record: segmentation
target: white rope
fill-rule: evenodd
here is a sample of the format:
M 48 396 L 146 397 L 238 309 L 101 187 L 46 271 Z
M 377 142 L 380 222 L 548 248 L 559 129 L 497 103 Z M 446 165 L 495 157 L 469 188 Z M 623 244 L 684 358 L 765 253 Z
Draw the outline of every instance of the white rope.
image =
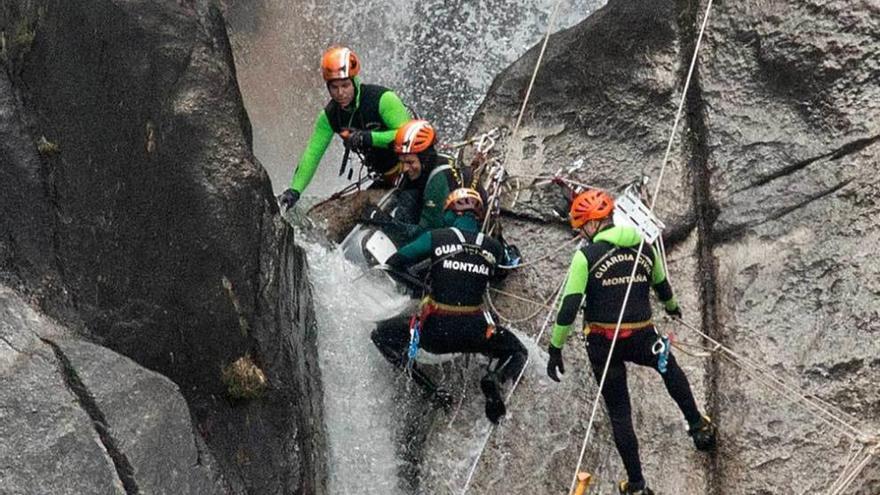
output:
M 547 254 L 537 259 L 521 263 L 517 265 L 508 267 L 500 266 L 499 268 L 507 270 L 514 270 L 523 268 L 537 264 L 550 258 L 567 247 L 580 239 L 579 237 L 573 237 L 573 238 L 562 243 L 548 252 Z
M 558 0 L 555 5 L 550 17 L 548 26 L 534 70 L 515 125 L 510 139 L 511 143 L 515 138 L 520 126 L 525 110 L 527 104 L 540 66 L 551 34 L 554 26 L 557 13 L 562 0 Z
M 509 176 L 512 178 L 519 179 L 521 178 L 533 180 L 538 182 L 519 188 L 522 189 L 528 189 L 545 185 L 551 183 L 555 180 L 559 180 L 568 184 L 580 187 L 584 189 L 596 189 L 598 186 L 577 181 L 569 178 L 557 176 L 545 175 L 518 174 Z
M 804 405 L 808 410 L 844 435 L 852 440 L 864 442 L 867 437 L 862 431 L 845 421 L 841 416 L 850 416 L 834 407 L 829 408 L 806 396 L 795 386 L 787 383 L 771 370 L 762 366 L 758 363 L 737 353 L 702 331 L 681 319 L 677 319 L 683 326 L 693 331 L 715 345 L 731 363 L 737 365 L 743 370 L 755 372 L 764 385 L 778 392 L 787 393 L 789 397 Z
M 865 453 L 861 460 L 843 480 L 839 487 L 835 488 L 829 492 L 829 495 L 840 495 L 848 488 L 868 465 L 875 459 L 876 451 L 876 447 L 873 449 Z
M 829 495 L 832 495 L 839 490 L 844 481 L 849 475 L 854 466 L 859 462 L 859 460 L 867 447 L 863 444 L 857 449 L 855 449 L 857 443 L 853 442 L 850 447 L 851 453 L 848 457 L 839 475 L 831 485 L 828 490 Z
M 793 392 L 795 396 L 810 404 L 809 412 L 821 411 L 835 418 L 847 428 L 841 431 L 850 439 L 866 444 L 873 440 L 851 424 L 859 422 L 857 418 L 816 396 L 807 396 L 800 391 L 797 385 L 787 383 L 779 377 L 777 372 L 737 353 L 683 320 L 679 319 L 677 321 L 687 328 L 713 343 L 714 347 L 710 348 L 681 341 L 673 342 L 673 346 L 686 354 L 700 358 L 708 357 L 722 350 L 722 357 L 727 358 L 728 362 L 747 372 L 751 370 L 762 376 L 751 376 L 764 384 L 771 390 L 778 393 Z M 688 352 L 682 346 L 697 348 L 706 351 L 701 353 Z M 848 424 L 843 418 L 849 421 Z
M 662 181 L 664 172 L 674 141 L 675 136 L 687 95 L 692 76 L 696 65 L 699 51 L 712 6 L 712 0 L 708 0 L 704 17 L 696 43 L 693 56 L 691 62 L 685 83 L 681 98 L 663 160 L 660 172 L 649 209 L 653 211 Z
M 641 255 L 645 243 L 643 238 L 640 243 L 631 274 L 608 354 L 592 409 L 591 415 L 574 474 L 569 489 L 569 493 L 573 492 L 577 482 L 577 478 L 589 440 L 602 392 L 626 307 L 638 265 L 637 261 Z M 713 1 L 709 0 L 694 51 L 673 126 L 661 166 L 658 178 L 649 209 L 653 211 L 659 192 L 665 170 L 677 130 L 697 60 L 700 46 L 707 24 Z
M 548 304 L 555 294 L 551 294 L 551 295 L 544 304 L 536 303 L 541 305 L 538 309 L 524 317 L 518 318 L 510 318 L 503 315 L 496 306 L 493 299 L 489 293 L 486 297 L 487 302 L 491 310 L 502 320 L 507 323 L 520 323 L 531 320 L 537 316 L 548 307 L 552 310 L 552 306 L 548 306 Z
M 482 442 L 477 456 L 470 467 L 465 484 L 461 491 L 462 495 L 466 494 L 481 460 L 490 439 L 497 427 L 494 423 L 490 428 Z M 528 355 L 526 361 L 523 365 L 513 385 L 505 398 L 505 403 L 509 405 L 509 401 L 520 382 L 531 360 Z M 553 314 L 552 310 L 548 312 L 540 331 L 535 339 L 535 343 L 539 343 L 541 338 Z M 557 305 L 562 294 L 566 282 L 565 279 L 555 293 L 555 300 L 553 307 Z
M 577 478 L 590 437 L 592 428 L 598 408 L 600 398 L 605 383 L 621 325 L 630 294 L 635 275 L 639 265 L 638 261 L 640 257 L 645 243 L 643 238 L 640 242 L 628 283 L 619 315 L 601 378 L 599 383 L 596 397 L 593 403 L 591 414 L 584 440 L 581 448 L 576 469 L 569 489 L 569 493 L 573 492 L 577 483 Z
M 520 301 L 532 304 L 532 305 L 540 307 L 542 309 L 550 310 L 555 309 L 549 305 L 550 299 L 554 296 L 552 295 L 543 302 L 509 292 L 494 288 L 489 288 L 490 291 L 501 295 L 507 297 Z

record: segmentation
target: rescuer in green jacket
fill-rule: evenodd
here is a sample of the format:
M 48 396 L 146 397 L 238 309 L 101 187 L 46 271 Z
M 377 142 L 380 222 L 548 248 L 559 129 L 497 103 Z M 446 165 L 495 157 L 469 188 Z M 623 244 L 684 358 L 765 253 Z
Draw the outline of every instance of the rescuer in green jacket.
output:
M 669 395 L 674 399 L 689 424 L 689 432 L 698 450 L 707 451 L 714 449 L 716 432 L 714 424 L 698 410 L 686 376 L 669 350 L 669 341 L 660 338 L 653 325 L 649 293 L 653 288 L 670 316 L 681 317 L 681 311 L 667 280 L 662 258 L 650 245 L 645 246 L 636 260 L 641 237 L 634 227 L 613 225 L 614 200 L 605 192 L 595 188 L 577 195 L 571 206 L 570 217 L 571 226 L 581 231 L 593 242 L 574 253 L 548 351 L 550 356 L 547 367 L 548 377 L 559 382 L 557 372 L 564 373 L 562 349 L 579 309 L 583 308 L 584 329 L 587 334 L 587 352 L 596 380 L 600 382 L 611 347 L 617 323 L 621 322 L 602 393 L 610 418 L 614 440 L 627 472 L 628 479 L 619 483 L 620 494 L 653 495 L 643 478 L 637 440 L 632 423 L 630 399 L 626 378 L 626 362 L 655 368 L 660 372 Z M 627 304 L 623 307 L 631 275 L 633 280 Z M 634 263 L 637 267 L 633 276 Z
M 395 200 L 393 218 L 374 207 L 368 208 L 364 213 L 364 221 L 378 226 L 399 246 L 409 242 L 428 230 L 451 226 L 456 216 L 443 208 L 446 199 L 451 191 L 461 186 L 458 174 L 450 157 L 438 154 L 435 148 L 436 133 L 433 127 L 425 120 L 411 120 L 398 129 L 394 143 L 394 150 L 397 154 L 400 167 L 401 179 Z
M 343 139 L 347 148 L 363 155 L 365 165 L 370 171 L 386 177 L 396 176 L 397 156 L 390 147 L 398 128 L 411 119 L 410 115 L 398 96 L 387 88 L 377 85 L 363 84 L 357 76 L 360 71 L 360 60 L 349 48 L 335 46 L 328 49 L 323 55 L 321 65 L 323 76 L 332 99 L 319 114 L 315 123 L 314 129 L 288 188 L 280 197 L 281 206 L 288 209 L 295 204 L 310 182 L 334 134 L 339 134 Z

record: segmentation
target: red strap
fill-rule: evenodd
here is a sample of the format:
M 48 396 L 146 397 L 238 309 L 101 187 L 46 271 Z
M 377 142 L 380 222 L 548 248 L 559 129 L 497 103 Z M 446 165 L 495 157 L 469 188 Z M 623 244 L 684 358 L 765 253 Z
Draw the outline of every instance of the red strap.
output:
M 611 328 L 591 326 L 590 329 L 590 334 L 595 333 L 602 336 L 608 340 L 614 340 L 614 335 L 615 329 Z M 625 329 L 621 328 L 618 333 L 618 339 L 623 339 L 628 338 L 637 330 L 631 329 Z

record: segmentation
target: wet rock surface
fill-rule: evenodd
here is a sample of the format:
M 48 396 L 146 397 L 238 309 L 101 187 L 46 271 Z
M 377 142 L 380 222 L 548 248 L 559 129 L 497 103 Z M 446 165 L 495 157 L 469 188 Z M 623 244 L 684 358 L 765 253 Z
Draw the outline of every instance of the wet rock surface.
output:
M 714 5 L 657 204 L 657 212 L 667 225 L 671 279 L 683 303 L 685 320 L 796 385 L 801 391 L 854 415 L 853 425 L 875 435 L 880 425 L 876 406 L 878 301 L 876 257 L 869 254 L 880 235 L 877 221 L 878 100 L 877 7 L 869 2 L 785 2 Z M 645 172 L 654 188 L 706 3 L 612 1 L 582 24 L 552 36 L 523 124 L 514 140 L 506 143 L 510 169 L 517 175 L 548 175 L 582 157 L 586 165 L 574 176 L 579 182 L 619 190 Z M 727 359 L 692 357 L 678 353 L 698 400 L 720 424 L 720 449 L 713 457 L 695 453 L 684 431 L 680 415 L 653 371 L 630 368 L 634 415 L 647 480 L 658 493 L 774 493 L 825 491 L 840 473 L 852 445 L 846 435 L 760 384 Z M 475 492 L 514 487 L 511 493 L 564 491 L 571 481 L 596 387 L 576 337 L 564 350 L 568 370 L 580 383 L 554 401 L 558 389 L 526 378 L 513 400 L 525 408 L 496 433 L 474 482 Z M 507 223 L 506 237 L 519 244 L 526 258 L 540 258 L 571 238 L 563 225 L 550 229 L 531 219 L 551 220 L 556 190 L 536 188 L 510 208 L 519 221 Z M 498 77 L 470 127 L 473 133 L 499 125 L 511 130 L 540 47 L 536 47 Z M 563 278 L 572 247 L 507 280 L 512 291 L 543 302 Z M 624 474 L 606 428 L 607 419 L 602 408 L 584 467 L 599 476 L 599 491 L 606 494 Z M 880 472 L 875 462 L 864 471 L 847 493 L 876 493 Z M 529 314 L 523 303 L 499 298 L 501 310 L 513 318 Z M 699 344 L 701 338 L 685 328 L 661 321 L 661 329 L 675 332 L 681 340 Z M 540 324 L 524 324 L 533 336 Z M 440 441 L 439 453 L 450 446 Z
M 0 411 L 0 479 L 5 493 L 16 494 L 42 493 L 191 493 L 197 494 L 229 493 L 216 465 L 193 426 L 187 406 L 177 387 L 167 379 L 110 350 L 74 338 L 69 330 L 36 311 L 9 288 L 0 285 L 0 374 L 2 405 Z
M 0 206 L 0 280 L 81 335 L 173 380 L 185 398 L 196 425 L 232 493 L 323 493 L 321 392 L 308 287 L 303 278 L 304 258 L 293 242 L 293 232 L 281 221 L 267 175 L 252 154 L 250 125 L 239 92 L 225 24 L 215 1 L 98 1 L 5 1 L 0 9 L 0 27 L 5 37 L 0 64 Z M 221 380 L 221 369 L 248 354 L 266 374 L 269 386 L 264 395 L 252 401 L 231 401 Z M 171 492 L 213 490 L 210 475 L 197 484 L 182 480 Z M 162 465 L 132 465 L 135 471 L 149 479 Z M 177 411 L 179 404 L 156 403 Z M 163 482 L 177 483 L 172 475 Z

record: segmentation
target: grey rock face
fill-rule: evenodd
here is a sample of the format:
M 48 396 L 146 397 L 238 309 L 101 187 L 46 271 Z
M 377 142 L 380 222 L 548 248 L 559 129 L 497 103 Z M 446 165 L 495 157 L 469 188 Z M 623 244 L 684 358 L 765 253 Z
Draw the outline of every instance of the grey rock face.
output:
M 214 460 L 190 420 L 188 408 L 176 385 L 165 377 L 142 368 L 129 359 L 102 347 L 76 340 L 55 340 L 56 354 L 61 354 L 69 365 L 68 372 L 75 372 L 83 387 L 93 398 L 94 412 L 100 411 L 106 422 L 107 435 L 113 438 L 120 457 L 124 456 L 132 471 L 124 474 L 130 484 L 147 493 L 177 493 L 200 494 L 225 493 L 225 489 L 219 478 Z
M 871 253 L 880 236 L 876 220 L 878 189 L 878 43 L 877 6 L 870 2 L 787 2 L 716 3 L 657 203 L 658 214 L 667 224 L 671 279 L 683 303 L 685 319 L 814 397 L 858 418 L 849 421 L 864 432 L 875 435 L 880 428 L 876 382 L 880 381 L 877 304 L 880 263 Z M 509 169 L 520 175 L 549 174 L 581 157 L 587 165 L 575 178 L 581 182 L 618 190 L 645 171 L 655 185 L 706 2 L 612 1 L 582 24 L 552 37 L 521 130 L 506 143 Z M 758 383 L 729 360 L 696 358 L 678 353 L 698 400 L 720 424 L 720 450 L 712 457 L 696 454 L 682 430 L 680 415 L 652 371 L 631 369 L 634 416 L 647 480 L 658 493 L 717 493 L 734 494 L 824 492 L 841 471 L 852 444 L 844 434 Z M 526 379 L 514 399 L 525 408 L 498 432 L 476 477 L 476 491 L 492 492 L 513 484 L 513 494 L 565 490 L 571 479 L 596 386 L 575 338 L 564 350 L 568 367 L 584 386 L 554 402 L 555 390 Z M 564 225 L 554 228 L 526 221 L 530 218 L 548 219 L 556 191 L 538 189 L 525 193 L 511 210 L 524 221 L 508 222 L 506 237 L 520 245 L 527 260 L 541 257 L 570 238 Z M 471 125 L 472 133 L 501 124 L 511 130 L 538 53 L 538 46 L 499 76 Z M 508 279 L 509 290 L 543 301 L 562 279 L 572 249 Z M 602 410 L 584 467 L 598 476 L 601 494 L 624 474 L 606 429 L 607 420 Z M 880 469 L 874 461 L 846 493 L 878 493 Z M 531 312 L 520 303 L 498 296 L 502 312 L 513 318 Z M 702 343 L 698 336 L 684 328 L 660 323 L 688 343 Z M 541 322 L 524 324 L 534 335 Z
M 877 220 L 877 162 L 880 152 L 878 45 L 880 34 L 876 3 L 812 2 L 778 2 L 755 9 L 733 4 L 717 11 L 706 50 L 701 57 L 703 95 L 709 146 L 706 167 L 711 176 L 710 194 L 719 214 L 712 228 L 714 257 L 717 261 L 717 334 L 785 376 L 793 377 L 806 393 L 825 401 L 860 419 L 855 425 L 875 435 L 880 425 L 876 382 L 880 379 L 880 345 L 877 341 L 880 261 L 868 253 L 880 238 Z M 850 443 L 833 427 L 780 401 L 779 397 L 746 382 L 735 368 L 723 365 L 718 370 L 717 401 L 720 413 L 730 417 L 727 439 L 718 458 L 718 484 L 738 487 L 730 493 L 752 493 L 759 490 L 784 491 L 792 478 L 801 480 L 799 490 L 821 491 L 840 473 Z M 880 472 L 876 462 L 846 493 L 878 493 Z M 753 466 L 761 466 L 761 477 L 753 476 Z
M 34 310 L 6 286 L 0 286 L 0 373 L 2 404 L 0 411 L 0 479 L 5 494 L 28 494 L 169 493 L 217 494 L 228 492 L 210 454 L 195 431 L 186 404 L 175 385 L 157 373 L 146 370 L 130 360 L 105 348 L 70 338 L 70 332 Z
M 66 386 L 51 348 L 40 340 L 40 335 L 55 336 L 62 334 L 63 329 L 41 317 L 6 287 L 0 286 L 0 389 L 0 481 L 5 494 L 68 493 L 119 494 L 125 493 L 108 454 L 98 439 L 89 417 L 78 405 L 75 397 Z
M 233 493 L 321 493 L 323 480 L 321 400 L 307 285 L 302 281 L 303 258 L 292 242 L 292 232 L 280 222 L 268 178 L 252 154 L 250 126 L 241 101 L 223 19 L 213 1 L 170 1 L 106 0 L 98 1 L 6 1 L 0 9 L 0 29 L 7 34 L 0 75 L 0 191 L 0 278 L 50 314 L 99 343 L 169 377 L 178 386 Z M 230 403 L 220 379 L 223 367 L 249 353 L 267 374 L 270 386 L 263 398 L 245 403 Z M 294 302 L 286 291 L 299 290 Z

